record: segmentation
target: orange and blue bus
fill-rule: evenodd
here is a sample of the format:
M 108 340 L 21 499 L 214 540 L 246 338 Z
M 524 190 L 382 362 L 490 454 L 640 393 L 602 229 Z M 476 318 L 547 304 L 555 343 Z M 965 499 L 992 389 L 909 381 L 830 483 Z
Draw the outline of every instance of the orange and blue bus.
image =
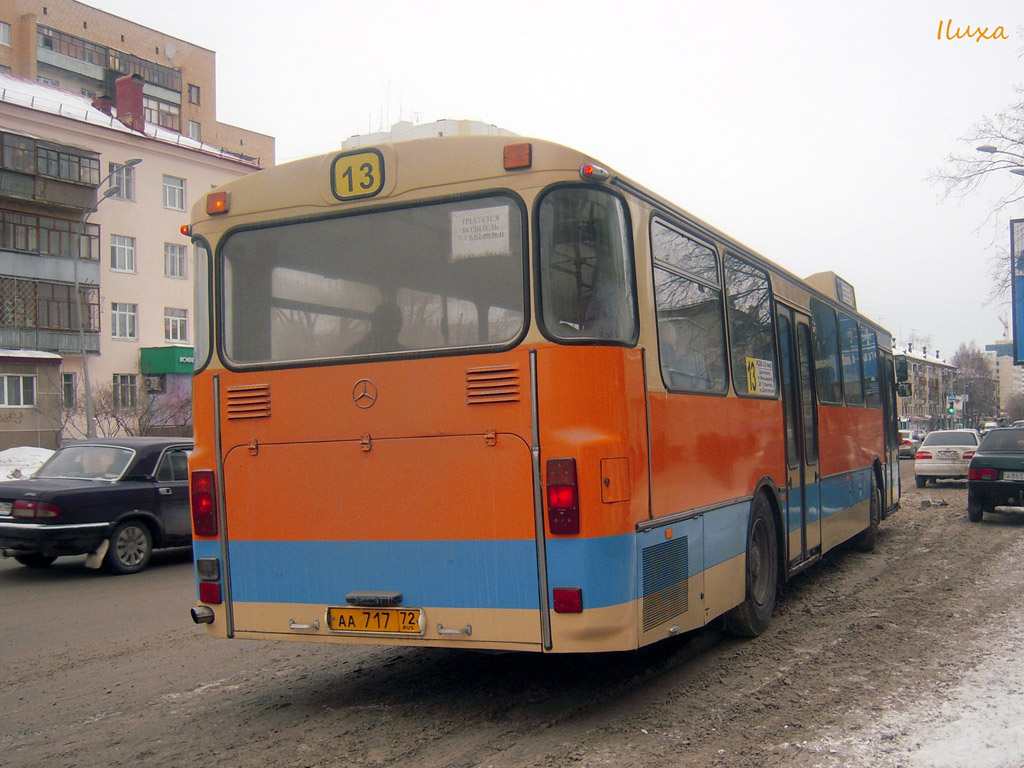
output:
M 195 449 L 190 462 L 197 601 L 192 618 L 215 637 L 514 650 L 565 653 L 634 649 L 715 623 L 751 637 L 767 628 L 781 584 L 845 541 L 873 547 L 880 524 L 900 503 L 892 335 L 857 311 L 854 287 L 829 271 L 802 279 L 589 156 L 557 144 L 515 137 L 469 136 L 389 143 L 300 160 L 230 182 L 195 204 L 190 228 L 196 247 Z

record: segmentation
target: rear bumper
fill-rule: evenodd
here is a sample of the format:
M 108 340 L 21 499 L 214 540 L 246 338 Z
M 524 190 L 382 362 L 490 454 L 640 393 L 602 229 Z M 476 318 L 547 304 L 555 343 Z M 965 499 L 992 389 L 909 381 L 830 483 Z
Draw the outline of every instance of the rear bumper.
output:
M 914 472 L 916 476 L 935 478 L 966 479 L 968 475 L 969 461 L 963 462 L 950 461 L 918 460 L 914 466 Z
M 57 556 L 64 555 L 84 554 L 94 551 L 109 534 L 112 526 L 107 522 L 80 524 L 49 524 L 29 522 L 6 522 L 0 522 L 0 549 L 14 553 L 38 553 Z
M 968 481 L 968 502 L 986 507 L 1002 506 L 1010 504 L 1015 505 L 1024 505 L 1024 482 L 1016 481 Z

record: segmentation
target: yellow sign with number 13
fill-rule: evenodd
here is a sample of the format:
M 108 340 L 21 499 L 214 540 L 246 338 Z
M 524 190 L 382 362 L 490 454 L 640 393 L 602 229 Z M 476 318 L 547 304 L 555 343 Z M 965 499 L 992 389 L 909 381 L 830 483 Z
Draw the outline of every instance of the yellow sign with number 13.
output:
M 337 199 L 348 200 L 376 196 L 382 190 L 384 181 L 384 163 L 382 155 L 376 150 L 363 150 L 356 152 L 340 155 L 335 158 L 332 165 L 332 191 Z

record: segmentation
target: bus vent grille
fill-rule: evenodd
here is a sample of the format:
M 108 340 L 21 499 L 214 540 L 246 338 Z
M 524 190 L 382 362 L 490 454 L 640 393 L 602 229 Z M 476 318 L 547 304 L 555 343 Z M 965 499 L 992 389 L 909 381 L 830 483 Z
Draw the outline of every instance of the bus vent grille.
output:
M 506 365 L 466 369 L 466 401 L 468 405 L 479 404 L 519 402 L 521 385 L 519 367 L 512 365 Z
M 668 620 L 688 610 L 688 536 L 645 548 L 642 553 L 643 585 L 643 630 L 647 631 Z
M 233 386 L 227 388 L 227 416 L 229 420 L 255 418 L 264 418 L 270 416 L 270 384 L 259 384 L 257 385 Z

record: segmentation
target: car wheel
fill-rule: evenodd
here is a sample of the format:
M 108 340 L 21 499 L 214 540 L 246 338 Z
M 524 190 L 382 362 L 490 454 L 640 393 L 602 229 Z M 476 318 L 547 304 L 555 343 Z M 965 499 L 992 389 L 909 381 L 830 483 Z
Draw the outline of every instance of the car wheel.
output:
M 19 563 L 24 566 L 35 568 L 41 568 L 48 567 L 56 560 L 56 556 L 50 556 L 39 553 L 27 553 L 29 554 L 16 555 L 14 559 Z
M 927 478 L 920 476 L 915 476 L 915 479 L 917 488 L 925 488 L 927 484 Z
M 971 522 L 980 522 L 983 518 L 983 506 L 977 501 L 968 496 L 967 510 L 968 520 Z
M 127 574 L 139 572 L 147 565 L 151 557 L 153 548 L 152 535 L 144 522 L 129 520 L 118 525 L 109 538 L 109 547 L 103 563 L 105 570 L 117 574 Z
M 746 564 L 746 599 L 725 616 L 725 631 L 734 635 L 746 637 L 756 637 L 766 629 L 774 611 L 778 581 L 778 548 L 775 523 L 768 500 L 763 493 L 758 493 L 753 500 L 748 534 Z

